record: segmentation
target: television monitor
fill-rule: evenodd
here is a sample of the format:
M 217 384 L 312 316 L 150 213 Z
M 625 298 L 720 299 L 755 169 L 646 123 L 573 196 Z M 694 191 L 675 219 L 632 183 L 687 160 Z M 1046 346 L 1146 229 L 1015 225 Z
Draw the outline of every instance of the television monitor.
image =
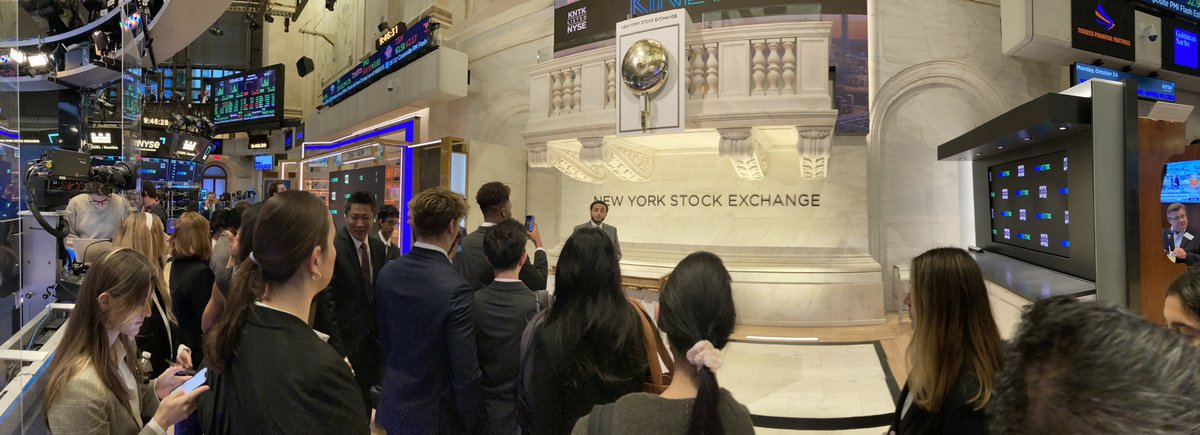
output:
M 359 191 L 368 191 L 374 196 L 377 207 L 382 204 L 385 198 L 386 167 L 380 166 L 342 171 L 331 172 L 329 180 L 329 207 L 332 214 L 336 228 L 340 228 L 345 225 L 345 218 L 344 213 L 346 204 L 350 194 Z
M 1069 166 L 1069 158 L 1066 150 L 999 164 L 988 168 L 990 215 L 993 241 L 1062 257 L 1070 258 L 1069 210 L 1068 205 L 1069 191 L 1067 182 Z
M 1165 165 L 1163 184 L 1160 198 L 1161 202 L 1166 204 L 1175 203 L 1189 204 L 1194 203 L 1200 203 L 1200 160 L 1188 160 L 1190 161 L 1170 162 Z
M 1136 55 L 1133 41 L 1136 37 L 1134 21 L 1136 8 L 1125 0 L 1077 0 L 1070 2 L 1072 35 L 1070 40 L 1072 48 L 1134 62 Z
M 170 179 L 169 181 L 174 184 L 195 184 L 198 173 L 198 162 L 183 160 L 171 160 L 170 162 L 172 167 Z
M 254 164 L 255 170 L 264 171 L 273 169 L 274 165 L 274 155 L 259 155 L 254 157 Z
M 170 180 L 172 171 L 171 162 L 169 159 L 150 157 L 145 157 L 141 159 L 139 172 L 142 182 L 166 182 Z
M 284 104 L 284 73 L 282 64 L 272 66 L 224 77 L 216 81 L 212 98 L 214 109 L 213 123 L 220 129 L 227 130 L 252 124 L 282 120 Z
M 1200 77 L 1200 27 L 1167 17 L 1162 17 L 1162 67 L 1167 70 Z
M 402 68 L 412 62 L 437 48 L 437 42 L 433 35 L 436 24 L 431 21 L 429 17 L 424 17 L 400 35 L 384 44 L 357 65 L 327 86 L 322 93 L 322 104 L 327 107 L 334 105 L 369 86 L 383 77 Z

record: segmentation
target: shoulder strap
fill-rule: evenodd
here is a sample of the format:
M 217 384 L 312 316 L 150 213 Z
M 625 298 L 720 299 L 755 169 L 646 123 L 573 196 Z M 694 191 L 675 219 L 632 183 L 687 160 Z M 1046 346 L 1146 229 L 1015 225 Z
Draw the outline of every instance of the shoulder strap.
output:
M 633 305 L 640 319 L 645 350 L 651 375 L 649 388 L 654 389 L 653 393 L 660 394 L 670 381 L 670 374 L 674 369 L 673 359 L 662 340 L 661 334 L 639 302 L 630 297 L 626 299 Z M 664 376 L 663 365 L 667 369 Z M 662 365 L 658 364 L 661 359 Z
M 532 397 L 532 383 L 531 376 L 533 371 L 532 344 L 534 333 L 541 325 L 547 311 L 541 310 L 535 314 L 527 324 L 521 335 L 520 346 L 520 363 L 517 375 L 515 400 L 518 422 L 526 433 L 531 433 L 533 420 L 532 413 L 535 407 Z
M 613 433 L 612 424 L 615 403 L 609 403 L 611 404 L 595 405 L 589 417 L 588 431 L 589 435 L 607 435 Z

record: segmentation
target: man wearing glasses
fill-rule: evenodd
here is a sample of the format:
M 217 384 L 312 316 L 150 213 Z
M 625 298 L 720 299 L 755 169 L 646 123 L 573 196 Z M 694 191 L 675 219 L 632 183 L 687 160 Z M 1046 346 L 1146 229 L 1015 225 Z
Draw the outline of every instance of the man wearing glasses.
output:
M 1163 231 L 1163 246 L 1169 260 L 1177 263 L 1186 264 L 1191 271 L 1200 267 L 1200 242 L 1189 230 L 1186 210 L 1183 204 L 1175 203 L 1167 207 L 1167 220 L 1171 226 Z
M 87 185 L 86 192 L 76 196 L 70 200 L 66 210 L 68 214 L 67 218 L 70 223 L 70 235 L 82 239 L 111 239 L 115 237 L 122 222 L 128 216 L 130 209 L 128 201 L 120 195 L 114 194 L 111 186 L 93 182 Z

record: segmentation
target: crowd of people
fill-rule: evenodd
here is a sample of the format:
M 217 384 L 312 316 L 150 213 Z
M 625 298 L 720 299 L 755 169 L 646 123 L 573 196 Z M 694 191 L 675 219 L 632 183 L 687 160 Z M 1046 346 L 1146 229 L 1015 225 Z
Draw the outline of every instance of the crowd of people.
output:
M 548 266 L 538 227 L 513 220 L 509 187 L 497 182 L 484 184 L 474 196 L 485 222 L 467 235 L 461 227 L 469 208 L 466 198 L 441 187 L 419 193 L 408 205 L 415 244 L 402 256 L 395 240 L 400 211 L 365 192 L 350 193 L 344 211 L 346 226 L 336 229 L 326 204 L 310 193 L 271 189 L 267 202 L 236 206 L 206 217 L 194 212 L 182 216 L 168 239 L 160 218 L 146 211 L 108 218 L 103 198 L 81 194 L 81 205 L 97 211 L 91 222 L 117 222 L 111 232 L 116 248 L 93 263 L 51 368 L 43 403 L 51 431 L 162 434 L 174 424 L 176 433 L 370 433 L 372 423 L 394 434 L 590 434 L 595 433 L 754 434 L 751 412 L 718 382 L 723 353 L 737 321 L 730 274 L 719 256 L 699 251 L 681 260 L 664 284 L 654 313 L 627 297 L 621 285 L 620 246 L 601 200 L 589 205 L 590 221 L 575 228 L 558 255 L 552 296 L 546 291 Z M 1192 346 L 1200 335 L 1200 272 L 1189 272 L 1169 287 L 1162 329 L 1122 309 L 1064 298 L 1044 299 L 1026 310 L 1014 340 L 1004 344 L 992 313 L 982 273 L 972 257 L 960 248 L 936 248 L 912 260 L 912 289 L 905 299 L 913 320 L 908 379 L 898 399 L 891 434 L 1194 433 L 1200 430 L 1200 409 L 1191 404 L 1200 392 L 1199 349 Z M 208 368 L 206 385 L 186 394 L 175 389 L 199 368 Z M 138 373 L 140 350 L 151 353 L 149 373 Z

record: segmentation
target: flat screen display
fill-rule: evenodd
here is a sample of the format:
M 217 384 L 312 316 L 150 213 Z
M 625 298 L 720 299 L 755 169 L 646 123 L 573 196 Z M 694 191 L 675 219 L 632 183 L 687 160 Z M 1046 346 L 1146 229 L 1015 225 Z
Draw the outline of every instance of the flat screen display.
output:
M 273 169 L 274 163 L 274 155 L 260 155 L 258 156 L 254 156 L 254 164 L 255 170 L 263 171 L 267 171 Z
M 170 180 L 172 172 L 171 161 L 167 159 L 150 157 L 146 157 L 141 159 L 139 171 L 142 182 L 165 182 Z
M 346 202 L 351 194 L 358 191 L 368 191 L 374 196 L 377 205 L 382 204 L 385 198 L 386 167 L 382 166 L 376 167 L 362 168 L 345 171 L 338 171 L 330 173 L 329 186 L 329 205 L 336 227 L 340 229 L 345 225 L 345 218 L 344 214 Z
M 1139 98 L 1156 101 L 1176 102 L 1176 82 L 1158 79 L 1087 64 L 1075 63 L 1072 69 L 1072 84 L 1078 84 L 1094 78 L 1116 81 L 1130 80 L 1137 83 L 1137 93 Z
M 1136 0 L 1137 2 L 1157 7 L 1171 13 L 1191 18 L 1192 19 L 1200 20 L 1200 3 L 1195 0 Z
M 1166 163 L 1166 167 L 1160 199 L 1162 203 L 1200 203 L 1200 160 L 1187 161 Z
M 1131 61 L 1135 61 L 1135 50 L 1132 42 L 1135 36 L 1134 15 L 1134 6 L 1124 0 L 1073 0 L 1071 4 L 1072 30 L 1071 34 L 1072 48 Z
M 1200 28 L 1180 21 L 1164 17 L 1162 21 L 1162 38 L 1162 57 L 1164 69 L 1191 75 L 1200 75 Z
M 260 121 L 282 120 L 283 108 L 283 65 L 275 65 L 261 69 L 225 77 L 216 81 L 212 100 L 214 108 L 213 123 L 219 126 L 227 126 Z
M 199 162 L 180 160 L 170 160 L 172 169 L 169 182 L 177 184 L 192 184 L 196 181 Z
M 989 194 L 993 241 L 1062 257 L 1070 257 L 1069 225 L 1070 221 L 1068 194 L 1068 158 L 1066 150 L 996 165 L 988 168 Z
M 436 49 L 436 43 L 431 39 L 432 31 L 430 19 L 425 17 L 409 28 L 400 36 L 387 43 L 324 89 L 322 95 L 322 105 L 331 106 L 363 89 L 382 77 L 403 67 L 409 63 Z

